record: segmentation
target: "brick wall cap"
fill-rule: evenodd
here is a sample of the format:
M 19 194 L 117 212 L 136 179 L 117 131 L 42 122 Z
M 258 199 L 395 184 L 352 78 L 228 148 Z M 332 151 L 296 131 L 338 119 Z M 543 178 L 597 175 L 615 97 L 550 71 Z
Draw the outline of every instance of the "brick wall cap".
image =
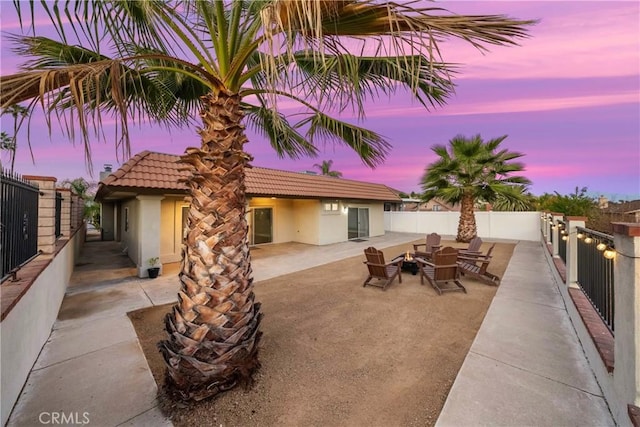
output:
M 71 189 L 62 187 L 60 188 L 56 188 L 56 191 L 58 191 L 71 192 Z
M 613 227 L 613 233 L 619 234 L 631 237 L 640 237 L 640 223 L 627 223 L 616 222 L 612 223 Z
M 32 181 L 49 181 L 56 182 L 58 178 L 47 176 L 43 176 L 27 175 L 23 175 L 22 178 L 25 179 Z

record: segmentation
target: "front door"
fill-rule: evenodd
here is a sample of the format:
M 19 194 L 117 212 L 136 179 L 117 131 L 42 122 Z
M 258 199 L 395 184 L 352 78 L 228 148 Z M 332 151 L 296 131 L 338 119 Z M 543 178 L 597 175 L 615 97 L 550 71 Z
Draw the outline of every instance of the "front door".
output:
M 369 208 L 356 208 L 348 207 L 348 239 L 354 239 L 358 238 L 369 237 Z

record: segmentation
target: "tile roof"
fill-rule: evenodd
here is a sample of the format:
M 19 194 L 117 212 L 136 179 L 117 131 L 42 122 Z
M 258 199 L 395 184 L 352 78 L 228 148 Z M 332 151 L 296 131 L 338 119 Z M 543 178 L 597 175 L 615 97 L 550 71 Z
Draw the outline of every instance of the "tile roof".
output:
M 302 173 L 277 170 L 258 167 L 246 169 L 246 191 L 248 196 L 259 196 L 278 197 L 351 199 L 387 201 L 399 201 L 398 196 L 388 187 L 384 185 Z M 147 151 L 143 151 L 134 156 L 117 170 L 102 180 L 96 195 L 97 200 L 103 199 L 111 192 L 128 189 L 171 190 L 183 192 L 188 189 L 179 179 L 188 177 L 189 172 L 178 170 L 182 166 L 176 162 L 180 156 Z

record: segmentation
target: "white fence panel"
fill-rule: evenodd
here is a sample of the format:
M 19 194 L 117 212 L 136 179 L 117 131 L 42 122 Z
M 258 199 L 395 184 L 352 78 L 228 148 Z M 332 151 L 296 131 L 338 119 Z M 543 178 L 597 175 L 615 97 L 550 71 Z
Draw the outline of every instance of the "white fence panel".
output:
M 483 238 L 490 239 L 529 240 L 534 241 L 539 240 L 540 212 L 496 212 L 475 212 L 478 235 Z M 435 232 L 444 236 L 456 236 L 460 212 L 394 212 L 386 211 L 384 217 L 385 230 L 394 232 L 427 233 Z

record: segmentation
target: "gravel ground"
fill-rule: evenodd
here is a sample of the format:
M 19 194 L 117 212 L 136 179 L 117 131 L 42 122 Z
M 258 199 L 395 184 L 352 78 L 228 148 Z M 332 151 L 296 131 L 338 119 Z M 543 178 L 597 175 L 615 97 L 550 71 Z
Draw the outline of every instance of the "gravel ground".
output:
M 439 295 L 427 284 L 421 286 L 419 277 L 404 272 L 401 284 L 396 281 L 384 291 L 375 287 L 361 287 L 368 273 L 362 263 L 364 256 L 360 256 L 257 283 L 254 290 L 264 312 L 260 358 L 262 365 L 250 390 L 238 387 L 211 400 L 183 406 L 170 403 L 160 394 L 161 406 L 176 426 L 214 425 L 237 426 L 433 426 L 497 289 L 468 278 L 461 279 L 469 293 L 456 292 Z M 161 391 L 165 366 L 155 344 L 165 338 L 162 319 L 172 306 L 166 305 L 136 311 L 129 314 L 139 338 L 151 370 Z M 502 277 L 514 248 L 514 244 L 498 243 L 489 271 Z M 384 249 L 387 260 L 402 253 L 408 245 Z M 446 245 L 458 246 L 451 242 L 442 242 Z

